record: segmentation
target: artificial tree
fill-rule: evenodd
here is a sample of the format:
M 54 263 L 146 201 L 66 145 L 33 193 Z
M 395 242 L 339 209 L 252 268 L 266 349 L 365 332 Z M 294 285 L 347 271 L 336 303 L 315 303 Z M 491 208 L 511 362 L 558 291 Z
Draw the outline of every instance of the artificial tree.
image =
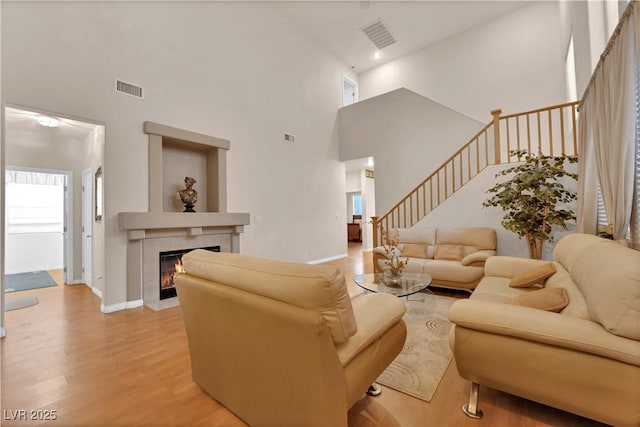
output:
M 530 258 L 541 259 L 543 242 L 548 241 L 554 241 L 551 233 L 553 225 L 560 226 L 566 230 L 568 221 L 575 220 L 575 214 L 573 210 L 563 208 L 561 204 L 568 204 L 577 198 L 576 193 L 566 189 L 559 179 L 565 177 L 569 177 L 577 180 L 577 174 L 565 171 L 565 162 L 573 163 L 577 162 L 577 158 L 568 156 L 549 156 L 528 154 L 526 150 L 512 150 L 511 155 L 517 157 L 522 163 L 499 172 L 496 177 L 513 175 L 510 179 L 498 183 L 487 191 L 493 195 L 483 203 L 484 207 L 500 207 L 506 212 L 501 222 L 504 228 L 515 233 L 521 238 L 526 237 Z

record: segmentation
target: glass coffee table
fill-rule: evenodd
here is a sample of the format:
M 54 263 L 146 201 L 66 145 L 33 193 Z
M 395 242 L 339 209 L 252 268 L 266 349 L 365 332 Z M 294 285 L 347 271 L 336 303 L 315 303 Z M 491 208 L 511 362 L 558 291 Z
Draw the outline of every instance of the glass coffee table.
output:
M 403 273 L 397 283 L 393 283 L 384 273 L 368 273 L 366 274 L 359 274 L 354 276 L 354 280 L 357 285 L 369 292 L 380 293 L 389 293 L 399 297 L 405 297 L 425 290 L 429 291 L 428 288 L 431 282 L 431 277 L 429 274 L 413 273 Z

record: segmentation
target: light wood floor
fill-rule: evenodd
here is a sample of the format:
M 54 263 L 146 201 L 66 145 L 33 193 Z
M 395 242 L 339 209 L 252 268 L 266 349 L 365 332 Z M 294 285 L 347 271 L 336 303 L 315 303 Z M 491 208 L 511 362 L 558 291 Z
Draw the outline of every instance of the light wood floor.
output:
M 1 343 L 1 391 L 2 425 L 28 426 L 39 424 L 35 421 L 9 421 L 12 410 L 56 410 L 57 420 L 45 424 L 68 426 L 240 426 L 245 424 L 199 389 L 191 380 L 187 343 L 179 307 L 156 312 L 144 307 L 105 315 L 99 312 L 100 301 L 85 285 L 53 287 L 7 294 L 6 299 L 34 294 L 39 300 L 39 305 L 5 313 L 7 336 Z M 469 384 L 458 376 L 455 365 L 452 361 L 432 401 L 428 403 L 387 388 L 378 398 L 364 397 L 348 412 L 350 427 L 495 426 L 598 426 L 595 422 L 503 393 L 481 387 L 480 403 L 485 415 L 481 420 L 468 419 L 459 409 L 468 398 Z M 351 293 L 359 291 L 349 278 L 355 273 L 372 270 L 370 253 L 361 253 L 359 244 L 350 244 L 349 257 L 332 263 L 343 267 Z M 61 273 L 54 272 L 55 279 L 61 282 Z M 445 293 L 450 296 L 464 297 L 460 294 Z

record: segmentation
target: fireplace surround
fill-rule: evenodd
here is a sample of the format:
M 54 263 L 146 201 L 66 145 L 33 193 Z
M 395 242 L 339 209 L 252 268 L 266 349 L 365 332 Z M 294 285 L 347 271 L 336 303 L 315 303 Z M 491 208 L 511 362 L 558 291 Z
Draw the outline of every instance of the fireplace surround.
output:
M 149 135 L 149 212 L 122 212 L 118 214 L 120 228 L 127 231 L 127 301 L 142 300 L 143 304 L 155 310 L 171 307 L 179 304 L 176 297 L 161 298 L 159 284 L 160 280 L 159 257 L 162 252 L 185 251 L 195 248 L 219 247 L 222 252 L 239 252 L 240 246 L 239 236 L 244 230 L 244 226 L 249 224 L 249 213 L 227 213 L 226 164 L 226 153 L 230 148 L 230 141 L 146 121 L 142 129 Z M 198 183 L 199 200 L 195 212 L 181 212 L 183 207 L 180 203 L 176 204 L 176 191 L 181 188 L 187 175 L 195 178 Z

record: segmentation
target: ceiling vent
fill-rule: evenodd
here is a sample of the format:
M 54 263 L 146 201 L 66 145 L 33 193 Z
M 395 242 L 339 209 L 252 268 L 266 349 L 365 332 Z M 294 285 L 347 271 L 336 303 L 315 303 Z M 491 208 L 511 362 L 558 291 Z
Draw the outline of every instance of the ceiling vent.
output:
M 387 28 L 380 19 L 366 26 L 362 30 L 365 34 L 379 50 L 380 50 L 392 44 L 396 43 L 396 41 L 391 34 Z
M 134 97 L 138 99 L 144 99 L 144 93 L 142 87 L 134 84 L 125 82 L 120 80 L 116 80 L 115 84 L 115 88 L 116 92 L 128 95 Z

